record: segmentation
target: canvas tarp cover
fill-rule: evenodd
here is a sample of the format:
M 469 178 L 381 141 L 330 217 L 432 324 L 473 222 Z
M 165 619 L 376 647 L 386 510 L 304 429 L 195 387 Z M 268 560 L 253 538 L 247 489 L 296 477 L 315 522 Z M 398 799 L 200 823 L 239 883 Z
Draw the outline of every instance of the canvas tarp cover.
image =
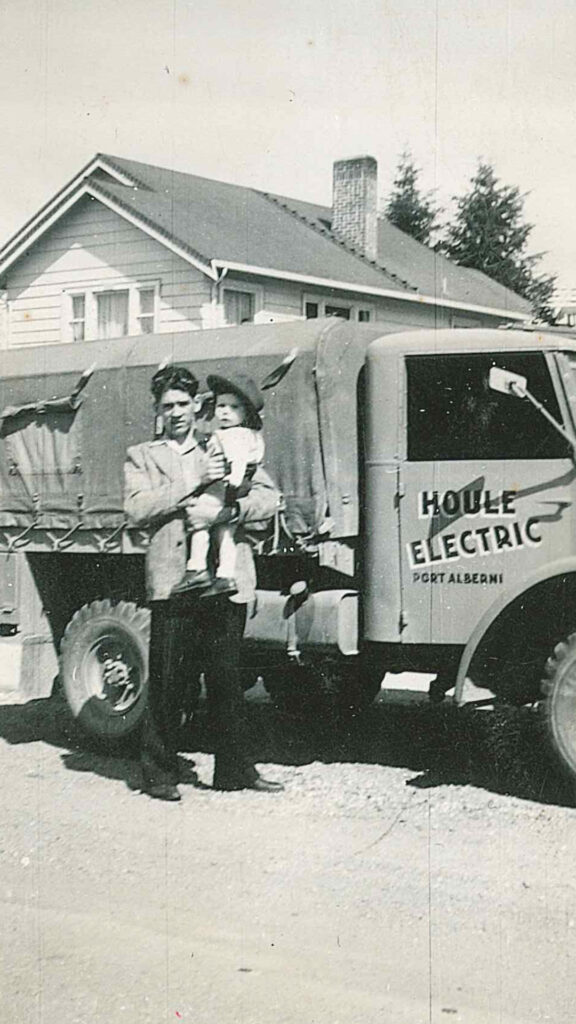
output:
M 18 415 L 3 419 L 1 434 L 5 447 L 6 459 L 1 468 L 1 483 L 2 493 L 9 493 L 13 501 L 13 512 L 17 507 L 56 513 L 78 511 L 81 491 L 78 481 L 81 462 L 79 433 L 75 424 L 76 409 L 49 408 L 40 412 L 23 411 Z M 7 463 L 8 481 L 3 473 Z
M 5 420 L 0 446 L 0 527 L 37 525 L 48 528 L 114 528 L 123 522 L 123 465 L 126 446 L 153 438 L 154 416 L 149 389 L 150 379 L 163 356 L 191 367 L 204 388 L 208 373 L 245 372 L 259 384 L 294 347 L 299 352 L 285 378 L 265 393 L 264 434 L 266 449 L 265 465 L 284 495 L 288 526 L 297 534 L 315 536 L 329 523 L 331 538 L 353 536 L 358 530 L 358 469 L 357 392 L 367 344 L 385 331 L 380 328 L 332 320 L 307 322 L 143 338 L 54 348 L 50 364 L 62 370 L 35 376 L 33 358 L 27 375 L 9 375 L 11 353 L 3 354 L 0 366 L 0 409 L 70 395 L 87 363 L 97 362 L 97 368 L 82 396 L 82 405 L 75 410 L 32 409 Z M 26 355 L 19 354 L 18 369 L 27 370 Z
M 121 438 L 122 406 L 112 409 L 111 402 L 101 402 L 102 382 L 112 375 L 104 369 L 98 376 L 99 380 L 90 380 L 83 395 L 76 396 L 79 373 L 31 374 L 25 378 L 3 378 L 0 382 L 0 527 L 27 527 L 34 524 L 45 529 L 68 530 L 77 524 L 88 528 L 117 527 L 124 519 L 121 504 L 121 481 L 122 457 L 113 438 Z

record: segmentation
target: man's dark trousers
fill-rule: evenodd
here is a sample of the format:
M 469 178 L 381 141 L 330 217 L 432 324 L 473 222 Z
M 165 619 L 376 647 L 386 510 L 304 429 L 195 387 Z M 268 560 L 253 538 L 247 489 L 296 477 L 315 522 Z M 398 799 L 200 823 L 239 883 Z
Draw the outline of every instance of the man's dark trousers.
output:
M 152 602 L 148 705 L 143 728 L 141 755 L 144 788 L 160 785 L 176 785 L 178 781 L 178 742 L 187 690 L 196 683 L 201 672 L 205 673 L 208 701 L 214 733 L 214 785 L 225 789 L 248 784 L 258 776 L 246 753 L 246 731 L 244 702 L 239 673 L 240 647 L 245 625 L 246 605 L 233 603 L 225 596 L 202 599 L 195 595 L 182 595 L 168 600 Z

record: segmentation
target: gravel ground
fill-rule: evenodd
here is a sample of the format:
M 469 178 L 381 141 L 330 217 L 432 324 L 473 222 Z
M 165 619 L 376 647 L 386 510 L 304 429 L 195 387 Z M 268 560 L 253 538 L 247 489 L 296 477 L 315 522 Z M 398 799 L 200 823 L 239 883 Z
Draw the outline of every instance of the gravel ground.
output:
M 576 893 L 573 870 L 576 824 L 571 788 L 564 785 L 541 747 L 537 717 L 519 712 L 502 719 L 481 716 L 469 724 L 445 709 L 381 702 L 344 731 L 321 719 L 298 721 L 256 702 L 250 712 L 254 752 L 265 775 L 286 782 L 283 795 L 212 792 L 210 738 L 202 717 L 188 737 L 186 758 L 195 760 L 196 784 L 184 786 L 180 805 L 162 805 L 140 794 L 138 768 L 134 760 L 88 749 L 66 725 L 58 701 L 0 708 L 0 760 L 3 776 L 1 857 L 3 914 L 0 926 L 3 960 L 0 1012 L 1 1024 L 161 1024 L 427 1024 L 451 1020 L 465 1024 L 573 1024 Z

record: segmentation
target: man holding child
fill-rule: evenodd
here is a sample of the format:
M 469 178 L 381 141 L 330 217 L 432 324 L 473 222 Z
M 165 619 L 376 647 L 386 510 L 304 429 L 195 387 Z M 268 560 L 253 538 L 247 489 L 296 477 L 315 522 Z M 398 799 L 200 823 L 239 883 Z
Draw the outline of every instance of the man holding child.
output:
M 260 465 L 256 465 L 249 485 L 235 489 L 229 502 L 225 497 L 210 524 L 211 528 L 233 523 L 234 561 L 234 585 L 224 588 L 208 576 L 201 586 L 179 588 L 187 573 L 189 523 L 194 523 L 194 507 L 204 492 L 227 475 L 224 453 L 213 446 L 208 453 L 198 439 L 195 432 L 197 380 L 184 366 L 169 366 L 155 373 L 151 386 L 157 414 L 163 419 L 163 437 L 128 449 L 125 467 L 125 509 L 133 524 L 150 530 L 146 559 L 146 582 L 151 611 L 148 706 L 142 735 L 141 756 L 144 790 L 157 799 L 180 800 L 177 740 L 187 688 L 204 671 L 209 705 L 215 727 L 214 788 L 227 789 L 251 788 L 266 791 L 280 790 L 282 785 L 262 779 L 247 756 L 242 691 L 239 672 L 240 650 L 248 604 L 253 600 L 256 580 L 253 554 L 243 529 L 272 519 L 280 497 L 274 485 Z M 224 379 L 230 395 L 244 403 L 248 415 L 256 388 L 232 377 Z

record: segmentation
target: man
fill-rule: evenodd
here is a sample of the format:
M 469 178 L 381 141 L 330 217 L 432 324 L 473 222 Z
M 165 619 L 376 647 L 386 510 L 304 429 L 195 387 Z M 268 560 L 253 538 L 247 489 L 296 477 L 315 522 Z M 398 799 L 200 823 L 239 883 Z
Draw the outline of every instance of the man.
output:
M 144 790 L 155 799 L 180 800 L 177 743 L 186 689 L 204 670 L 209 704 L 215 727 L 214 787 L 221 789 L 249 788 L 277 792 L 284 787 L 261 778 L 245 752 L 246 740 L 239 670 L 240 646 L 245 625 L 247 604 L 254 598 L 255 572 L 252 551 L 242 531 L 244 524 L 261 524 L 272 518 L 280 497 L 268 475 L 260 467 L 253 478 L 251 492 L 223 511 L 223 517 L 233 516 L 237 522 L 237 592 L 232 598 L 207 591 L 171 596 L 172 590 L 185 574 L 187 553 L 185 510 L 207 485 L 224 477 L 225 469 L 223 455 L 208 456 L 195 435 L 195 398 L 199 382 L 184 366 L 170 366 L 155 373 L 151 386 L 157 414 L 163 420 L 163 438 L 128 448 L 125 469 L 125 510 L 134 525 L 149 527 L 149 544 L 146 556 L 146 585 L 151 607 L 148 710 L 144 722 L 141 751 Z

